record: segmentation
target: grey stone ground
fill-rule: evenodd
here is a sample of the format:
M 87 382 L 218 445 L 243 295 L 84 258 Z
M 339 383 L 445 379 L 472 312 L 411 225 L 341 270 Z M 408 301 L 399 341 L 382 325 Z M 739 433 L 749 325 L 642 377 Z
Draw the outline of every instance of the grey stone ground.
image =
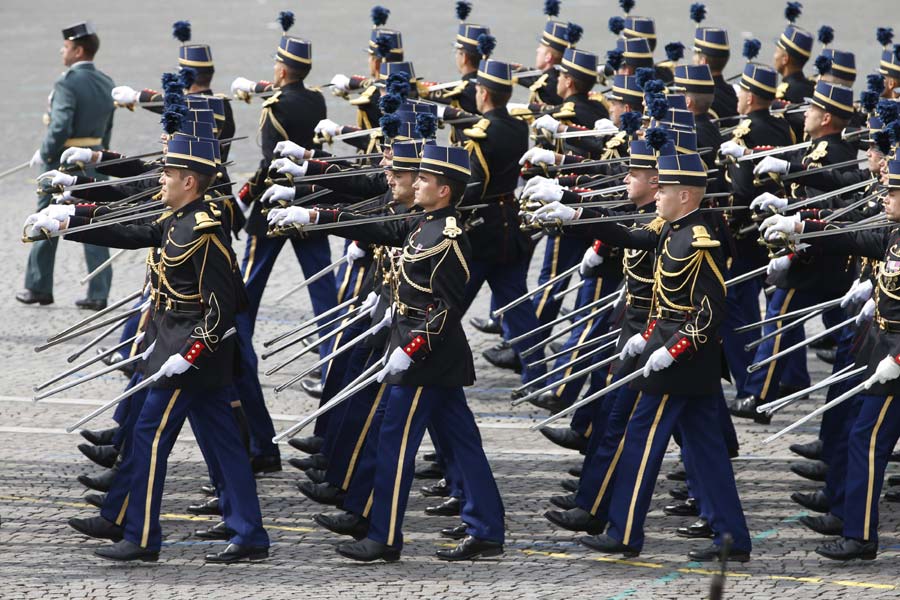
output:
M 64 241 L 57 266 L 56 305 L 39 309 L 18 305 L 11 296 L 21 284 L 28 247 L 18 243 L 22 219 L 33 207 L 33 172 L 24 172 L 3 181 L 8 216 L 0 225 L 5 259 L 0 268 L 7 285 L 1 297 L 0 354 L 2 361 L 0 407 L 0 574 L 2 598 L 287 597 L 389 597 L 696 598 L 706 596 L 710 571 L 684 558 L 692 543 L 678 540 L 671 532 L 683 522 L 661 515 L 671 484 L 661 480 L 648 522 L 645 554 L 632 561 L 603 558 L 576 545 L 573 536 L 553 528 L 541 516 L 566 469 L 579 463 L 579 456 L 551 445 L 527 427 L 543 415 L 524 407 L 510 409 L 507 397 L 517 378 L 486 365 L 479 353 L 494 341 L 469 328 L 480 380 L 468 393 L 506 504 L 509 531 L 506 555 L 502 559 L 461 565 L 440 563 L 431 554 L 443 543 L 435 531 L 451 521 L 423 516 L 424 499 L 413 495 L 407 518 L 408 543 L 400 564 L 363 566 L 343 562 L 332 552 L 337 538 L 315 527 L 311 517 L 319 508 L 297 494 L 293 469 L 259 481 L 265 519 L 274 543 L 271 561 L 260 564 L 220 568 L 203 565 L 202 555 L 214 545 L 193 540 L 189 533 L 206 523 L 183 512 L 195 500 L 206 469 L 187 430 L 172 455 L 163 510 L 166 545 L 161 563 L 153 566 L 113 566 L 92 559 L 94 545 L 67 529 L 66 518 L 90 514 L 75 476 L 91 470 L 75 447 L 80 438 L 64 434 L 64 427 L 122 389 L 124 379 L 116 374 L 72 390 L 66 397 L 31 404 L 31 385 L 59 371 L 75 343 L 36 355 L 30 348 L 81 316 L 71 305 L 83 293 L 77 282 L 84 270 L 80 249 Z M 278 33 L 271 22 L 279 9 L 298 11 L 297 33 L 313 40 L 316 64 L 310 81 L 325 84 L 334 72 L 357 73 L 363 68 L 369 2 L 192 2 L 182 4 L 84 2 L 65 4 L 43 1 L 0 5 L 7 79 L 0 100 L 0 168 L 27 160 L 40 141 L 40 117 L 53 78 L 61 71 L 56 55 L 59 27 L 86 16 L 95 19 L 104 43 L 97 62 L 121 84 L 156 87 L 161 71 L 174 67 L 177 44 L 168 35 L 171 22 L 185 17 L 194 23 L 195 40 L 212 43 L 219 70 L 215 87 L 223 91 L 234 76 L 267 78 Z M 817 405 L 816 398 L 785 411 L 768 428 L 737 422 L 743 457 L 734 464 L 755 547 L 753 562 L 729 569 L 728 596 L 750 598 L 896 598 L 900 590 L 896 561 L 900 547 L 897 505 L 882 505 L 882 555 L 873 563 L 837 564 L 820 560 L 812 551 L 820 539 L 794 522 L 803 512 L 788 499 L 790 491 L 816 489 L 788 472 L 788 442 L 812 437 L 815 426 L 768 446 L 761 439 Z M 451 2 L 393 1 L 390 25 L 402 30 L 407 50 L 419 73 L 433 80 L 453 79 L 450 43 L 455 29 Z M 873 31 L 897 15 L 893 1 L 866 2 L 864 15 L 835 0 L 808 3 L 802 23 L 813 30 L 825 21 L 837 28 L 836 47 L 855 50 L 862 74 L 878 60 Z M 496 56 L 529 63 L 542 21 L 539 1 L 479 1 L 471 20 L 491 24 L 500 41 Z M 783 23 L 780 0 L 753 3 L 709 2 L 710 23 L 729 26 L 735 50 L 741 30 L 751 31 L 764 41 L 764 58 Z M 272 300 L 299 280 L 299 270 L 290 254 L 279 261 L 259 315 L 258 340 L 270 337 L 308 313 L 308 299 L 299 296 L 276 306 Z M 563 17 L 581 23 L 587 32 L 582 47 L 604 50 L 613 43 L 604 26 L 615 3 L 564 0 Z M 158 131 L 153 115 L 118 113 L 113 148 L 133 153 L 150 149 Z M 691 32 L 686 2 L 641 1 L 636 12 L 656 16 L 659 28 L 688 43 Z M 293 390 L 275 397 L 271 387 L 285 380 L 286 374 L 263 381 L 279 429 L 313 408 L 313 400 Z M 119 298 L 139 286 L 141 253 L 132 253 L 116 265 L 112 298 Z M 253 170 L 258 151 L 250 140 L 233 150 L 238 179 Z M 259 108 L 236 106 L 239 134 L 252 134 Z M 352 121 L 352 111 L 334 98 L 328 108 L 343 123 Z M 483 292 L 471 314 L 484 314 L 489 296 Z M 824 365 L 811 356 L 814 377 L 822 377 Z

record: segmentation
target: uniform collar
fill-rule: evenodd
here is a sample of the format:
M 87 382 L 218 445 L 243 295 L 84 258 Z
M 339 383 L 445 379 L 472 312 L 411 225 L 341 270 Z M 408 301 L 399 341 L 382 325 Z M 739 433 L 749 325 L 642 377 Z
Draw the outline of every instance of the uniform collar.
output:
M 656 211 L 656 201 L 652 201 L 640 207 L 636 207 L 635 212 L 642 214 L 644 214 Z
M 693 222 L 696 218 L 700 216 L 699 209 L 696 209 L 669 224 L 673 230 L 677 230 Z
M 78 61 L 69 67 L 70 70 L 81 69 L 94 70 L 95 68 L 93 61 Z
M 471 80 L 475 80 L 477 77 L 477 70 L 476 70 L 469 72 L 461 76 L 461 79 L 465 81 Z
M 492 116 L 496 118 L 508 117 L 509 115 L 508 109 L 504 106 L 498 107 L 486 112 L 481 115 L 485 118 L 489 118 Z
M 456 208 L 453 206 L 449 206 L 430 212 L 424 213 L 424 221 L 438 220 L 450 216 L 454 216 L 456 213 Z
M 190 202 L 184 206 L 180 209 L 174 212 L 175 219 L 179 219 L 186 215 L 191 214 L 196 211 L 203 208 L 204 202 L 202 197 L 198 197 L 198 198 Z
M 278 89 L 285 90 L 303 90 L 305 87 L 303 81 L 297 81 L 284 85 Z

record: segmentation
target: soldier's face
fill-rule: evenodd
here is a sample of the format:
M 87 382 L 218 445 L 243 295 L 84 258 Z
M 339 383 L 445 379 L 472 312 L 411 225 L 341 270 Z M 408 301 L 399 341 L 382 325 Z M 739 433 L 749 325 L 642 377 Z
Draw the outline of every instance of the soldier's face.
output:
M 544 69 L 552 63 L 552 55 L 547 47 L 543 44 L 539 44 L 536 49 L 536 55 L 535 64 L 537 68 Z
M 656 211 L 659 216 L 668 222 L 673 222 L 688 212 L 689 193 L 683 186 L 673 185 L 659 185 L 656 194 Z
M 414 193 L 414 204 L 420 207 L 424 210 L 430 210 L 440 205 L 442 201 L 442 194 L 449 198 L 449 187 L 444 185 L 439 185 L 435 175 L 427 172 L 419 172 L 417 177 L 413 185 Z
M 885 213 L 888 219 L 893 222 L 900 222 L 900 190 L 896 189 L 890 189 L 884 200 Z
M 84 60 L 83 55 L 83 51 L 80 47 L 76 45 L 70 40 L 64 40 L 63 44 L 60 50 L 60 52 L 64 65 L 67 67 L 81 60 Z
M 750 107 L 752 99 L 751 93 L 738 85 L 737 97 L 738 101 L 737 108 L 738 113 L 745 116 L 751 112 Z
M 870 144 L 866 152 L 867 161 L 867 167 L 873 175 L 878 175 L 882 167 L 884 156 L 878 149 L 876 145 Z
M 572 83 L 572 79 L 571 76 L 565 73 L 560 73 L 560 74 L 557 80 L 557 87 L 556 92 L 560 97 L 565 98 L 569 93 L 569 89 Z
M 162 173 L 159 182 L 161 185 L 162 198 L 165 204 L 170 207 L 174 207 L 178 206 L 187 199 L 189 189 L 189 183 L 187 179 L 179 169 L 171 168 L 165 168 Z
M 774 51 L 773 58 L 773 65 L 776 71 L 781 72 L 786 64 L 788 59 L 787 53 L 780 47 L 776 46 Z
M 628 197 L 635 205 L 639 207 L 652 201 L 656 193 L 657 170 L 653 169 L 630 169 L 624 180 Z
M 699 52 L 692 52 L 692 65 L 701 65 L 706 64 L 705 56 Z
M 369 73 L 371 77 L 377 77 L 379 74 L 381 62 L 379 58 L 374 55 L 370 54 L 368 57 L 368 63 Z
M 408 207 L 412 205 L 415 197 L 414 184 L 417 176 L 417 172 L 403 171 L 389 171 L 393 175 L 389 181 L 389 187 L 392 189 L 393 199 L 403 204 Z
M 818 135 L 826 121 L 826 112 L 817 106 L 811 105 L 806 111 L 804 119 L 804 131 L 809 134 L 811 138 L 819 137 Z
M 616 100 L 609 100 L 609 108 L 610 120 L 617 126 L 621 126 L 620 118 L 623 113 L 626 112 L 626 106 L 623 102 Z

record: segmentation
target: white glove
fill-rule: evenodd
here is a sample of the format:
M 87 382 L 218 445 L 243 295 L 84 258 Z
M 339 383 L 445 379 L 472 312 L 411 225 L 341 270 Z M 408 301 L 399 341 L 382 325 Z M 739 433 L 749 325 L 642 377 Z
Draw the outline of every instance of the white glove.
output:
M 323 134 L 332 137 L 340 134 L 342 126 L 328 119 L 324 119 L 319 121 L 315 128 L 315 134 Z
M 140 97 L 140 93 L 129 86 L 117 86 L 112 89 L 111 96 L 115 102 L 121 105 L 131 105 L 137 103 Z
M 561 124 L 561 123 L 550 115 L 543 115 L 532 123 L 532 127 L 535 129 L 543 129 L 551 133 L 555 134 L 558 130 Z
M 524 165 L 527 161 L 534 165 L 544 164 L 549 165 L 555 165 L 556 158 L 556 154 L 549 150 L 538 147 L 533 147 L 523 154 L 519 161 L 519 165 Z
M 865 389 L 870 389 L 875 383 L 882 384 L 893 380 L 900 376 L 900 366 L 893 357 L 889 355 L 882 359 L 878 364 L 873 374 L 865 383 Z
M 436 106 L 437 112 L 437 116 L 439 120 L 443 120 L 447 105 L 442 104 L 438 103 Z
M 294 200 L 296 191 L 295 188 L 291 187 L 274 184 L 265 190 L 261 198 L 262 205 L 271 205 L 281 201 L 289 202 Z M 271 216 L 271 210 L 269 214 Z
M 612 121 L 606 118 L 602 118 L 595 121 L 593 126 L 594 130 L 595 130 L 604 134 L 611 134 L 618 133 L 619 129 Z
M 93 151 L 87 148 L 75 147 L 65 148 L 59 162 L 64 164 L 89 163 L 93 163 Z
M 336 89 L 342 92 L 346 92 L 349 91 L 350 82 L 350 78 L 342 74 L 336 74 L 332 79 L 330 83 Z
M 664 346 L 655 350 L 649 357 L 643 368 L 643 376 L 647 377 L 653 372 L 660 371 L 672 365 L 675 360 L 666 348 Z
M 255 90 L 256 84 L 252 81 L 243 77 L 237 77 L 231 84 L 231 91 L 232 95 L 239 91 L 249 93 L 251 93 Z
M 753 173 L 757 175 L 765 173 L 775 173 L 784 175 L 788 173 L 790 167 L 790 163 L 782 159 L 775 158 L 774 156 L 765 156 L 754 168 Z
M 276 225 L 279 220 L 286 214 L 286 208 L 274 208 L 269 210 L 266 216 L 269 225 Z
M 40 211 L 41 213 L 62 223 L 66 221 L 71 216 L 75 214 L 77 208 L 73 205 L 68 205 L 52 204 Z
M 636 356 L 641 354 L 646 346 L 646 341 L 644 338 L 642 333 L 638 333 L 632 335 L 626 342 L 620 354 L 619 359 L 624 360 L 632 356 Z
M 387 376 L 402 372 L 408 369 L 413 362 L 411 358 L 404 352 L 403 348 L 398 347 L 393 350 L 386 364 L 377 376 L 377 380 L 380 384 Z
M 558 202 L 562 199 L 564 192 L 564 188 L 555 183 L 549 183 L 533 187 L 525 194 L 528 200 L 536 201 L 549 202 L 549 203 Z
M 855 320 L 855 324 L 858 326 L 871 320 L 874 316 L 876 305 L 875 299 L 871 298 L 866 302 Z
M 54 195 L 53 202 L 56 204 L 62 204 L 73 201 L 77 200 L 69 190 L 65 190 L 60 194 Z
M 280 158 L 272 161 L 269 168 L 275 167 L 278 173 L 285 174 L 289 174 L 295 177 L 303 177 L 306 173 L 308 166 L 308 162 L 304 160 L 303 163 L 298 165 L 288 158 Z
M 385 327 L 389 327 L 393 319 L 395 311 L 395 305 L 393 304 L 388 307 L 381 321 L 377 325 L 377 329 L 372 330 L 372 334 L 376 333 Z M 375 312 L 375 307 L 373 307 L 371 312 Z
M 529 110 L 529 104 L 520 103 L 508 102 L 506 106 L 508 110 Z
M 548 178 L 541 176 L 535 176 L 527 181 L 524 187 L 522 193 L 527 195 L 527 192 L 537 186 L 544 184 L 554 185 L 557 183 L 556 180 Z
M 574 220 L 577 215 L 577 210 L 570 207 L 557 201 L 554 201 L 539 208 L 534 214 L 538 220 L 547 221 L 561 220 L 565 222 Z
M 308 151 L 303 147 L 289 140 L 285 140 L 277 143 L 274 149 L 274 153 L 284 157 L 292 157 L 302 161 L 307 159 L 306 153 Z
M 31 224 L 30 237 L 36 237 L 43 236 L 46 229 L 51 234 L 52 234 L 58 231 L 60 226 L 60 221 L 47 215 L 38 213 L 36 220 L 31 218 L 36 215 L 30 215 L 26 221 L 26 226 Z
M 170 377 L 184 373 L 193 365 L 178 353 L 171 355 L 163 364 L 160 368 L 161 377 Z
M 583 278 L 589 270 L 603 263 L 603 257 L 599 255 L 594 250 L 592 246 L 586 249 L 579 267 L 579 272 Z
M 29 160 L 29 167 L 34 167 L 39 166 L 44 164 L 40 149 L 37 149 Z
M 853 284 L 848 292 L 843 297 L 840 306 L 844 308 L 851 304 L 857 304 L 871 299 L 873 288 L 872 281 L 867 279 L 861 282 L 857 280 Z
M 771 206 L 778 210 L 780 210 L 788 205 L 788 199 L 778 197 L 768 192 L 764 192 L 758 196 L 751 202 L 750 207 L 751 210 L 765 210 Z
M 154 341 L 142 354 L 142 360 L 145 360 L 144 361 L 148 360 L 153 351 L 154 350 L 156 341 L 154 339 Z
M 302 225 L 310 223 L 310 219 L 309 210 L 305 208 L 297 206 L 293 206 L 280 210 L 284 210 L 277 220 L 278 225 L 285 225 L 298 224 Z M 270 218 L 270 224 L 272 221 Z
M 767 267 L 767 275 L 770 276 L 789 269 L 792 260 L 787 256 L 777 258 L 771 259 Z
M 358 259 L 363 258 L 366 254 L 365 249 L 359 247 L 356 242 L 353 242 L 348 246 L 347 251 L 346 260 L 348 267 L 352 267 L 353 262 Z
M 369 312 L 370 316 L 374 316 L 374 311 L 380 296 L 373 291 L 370 291 L 360 307 L 360 312 Z
M 51 178 L 51 185 L 70 186 L 75 184 L 77 180 L 76 176 L 71 175 L 55 170 L 50 170 L 39 175 L 37 179 L 39 180 L 47 178 Z
M 769 216 L 760 224 L 759 229 L 768 237 L 770 233 L 780 232 L 787 234 L 794 234 L 796 231 L 796 224 L 800 222 L 800 215 L 796 214 L 791 216 L 775 215 Z
M 747 150 L 746 147 L 731 140 L 727 140 L 721 144 L 719 151 L 721 155 L 737 158 L 743 157 Z

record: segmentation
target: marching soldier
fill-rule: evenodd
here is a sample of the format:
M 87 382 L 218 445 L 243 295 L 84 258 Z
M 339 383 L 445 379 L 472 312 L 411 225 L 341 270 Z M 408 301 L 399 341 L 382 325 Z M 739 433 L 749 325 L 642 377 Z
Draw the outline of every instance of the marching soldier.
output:
M 557 85 L 558 73 L 555 66 L 561 62 L 565 49 L 570 46 L 564 35 L 568 25 L 564 22 L 555 19 L 559 14 L 560 4 L 559 0 L 544 0 L 544 11 L 548 18 L 543 31 L 536 51 L 535 68 L 542 71 L 541 75 L 529 77 L 516 77 L 515 81 L 519 85 L 529 88 L 529 103 L 538 102 L 548 105 L 554 106 L 562 103 L 562 99 L 557 92 Z M 518 71 L 524 70 L 519 66 Z
M 715 96 L 710 111 L 712 119 L 717 119 L 720 127 L 733 125 L 738 114 L 737 107 L 737 97 L 734 88 L 725 80 L 723 73 L 730 57 L 730 49 L 728 35 L 725 29 L 704 26 L 697 28 L 695 32 L 693 52 L 693 64 L 698 65 L 707 65 L 713 77 L 715 88 Z
M 773 66 L 782 78 L 776 90 L 776 98 L 787 105 L 788 110 L 792 109 L 791 104 L 804 104 L 807 98 L 812 97 L 815 85 L 803 74 L 803 68 L 811 56 L 813 43 L 813 37 L 811 33 L 797 26 L 793 22 L 799 15 L 799 3 L 789 1 L 786 14 L 791 22 L 780 36 L 777 42 L 773 57 Z M 801 112 L 788 113 L 787 117 L 797 139 L 801 139 L 804 132 Z

